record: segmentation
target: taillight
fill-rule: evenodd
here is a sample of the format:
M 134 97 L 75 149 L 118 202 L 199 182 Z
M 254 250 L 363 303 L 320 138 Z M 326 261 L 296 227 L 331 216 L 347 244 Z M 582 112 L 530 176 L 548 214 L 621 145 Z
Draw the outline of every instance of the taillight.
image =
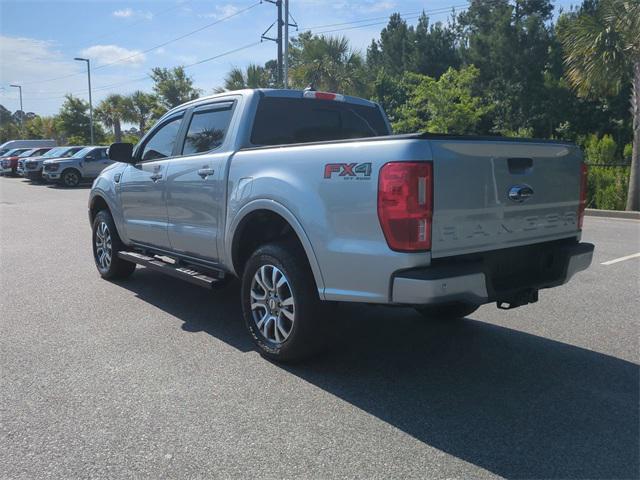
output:
M 578 210 L 578 228 L 582 229 L 585 211 L 587 200 L 588 178 L 588 168 L 586 164 L 582 163 L 581 166 L 580 191 L 580 198 Z
M 387 244 L 392 250 L 401 251 L 419 251 L 431 249 L 431 229 L 433 210 L 433 168 L 431 162 L 391 162 L 384 165 L 380 170 L 378 190 L 378 216 Z

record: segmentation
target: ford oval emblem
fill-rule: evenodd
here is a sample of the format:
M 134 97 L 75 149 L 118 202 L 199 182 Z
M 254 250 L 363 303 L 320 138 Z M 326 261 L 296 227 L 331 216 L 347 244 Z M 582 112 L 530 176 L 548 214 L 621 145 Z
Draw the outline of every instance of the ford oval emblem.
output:
M 510 188 L 508 194 L 509 199 L 513 201 L 521 203 L 533 196 L 534 192 L 530 186 L 526 185 L 515 185 Z

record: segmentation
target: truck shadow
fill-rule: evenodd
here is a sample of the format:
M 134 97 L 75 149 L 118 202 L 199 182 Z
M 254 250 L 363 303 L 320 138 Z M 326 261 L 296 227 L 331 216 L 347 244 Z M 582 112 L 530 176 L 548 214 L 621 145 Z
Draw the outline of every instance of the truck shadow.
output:
M 499 475 L 510 478 L 639 478 L 639 388 L 639 365 L 610 356 L 541 337 L 470 319 L 452 322 L 427 321 L 408 309 L 343 304 L 334 314 L 331 352 L 306 363 L 282 368 L 390 424 L 427 444 Z M 122 282 L 122 286 L 181 320 L 185 331 L 204 331 L 244 352 L 253 348 L 242 326 L 237 283 L 213 294 L 151 272 L 138 269 L 136 281 Z

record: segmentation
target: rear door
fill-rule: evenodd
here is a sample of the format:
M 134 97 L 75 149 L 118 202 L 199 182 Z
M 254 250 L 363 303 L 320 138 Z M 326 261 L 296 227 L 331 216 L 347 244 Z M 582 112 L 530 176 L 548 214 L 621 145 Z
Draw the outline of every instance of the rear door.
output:
M 430 140 L 434 162 L 434 204 L 432 257 L 439 257 L 490 250 L 546 241 L 578 235 L 577 213 L 580 194 L 580 179 L 582 155 L 578 148 L 570 144 L 469 139 L 453 138 Z
M 124 170 L 119 183 L 120 198 L 126 232 L 129 240 L 142 244 L 170 250 L 170 243 L 167 231 L 166 181 L 169 162 L 177 154 L 177 140 L 181 132 L 183 117 L 183 111 L 164 120 L 151 131 L 134 153 L 139 162 L 134 165 L 130 165 Z
M 189 256 L 211 261 L 218 260 L 217 241 L 219 237 L 224 205 L 224 168 L 231 153 L 227 133 L 233 115 L 235 103 L 233 99 L 222 100 L 218 99 L 214 102 L 199 106 L 189 112 L 185 121 L 185 138 L 176 157 L 170 164 L 167 175 L 167 196 L 168 232 L 173 251 Z

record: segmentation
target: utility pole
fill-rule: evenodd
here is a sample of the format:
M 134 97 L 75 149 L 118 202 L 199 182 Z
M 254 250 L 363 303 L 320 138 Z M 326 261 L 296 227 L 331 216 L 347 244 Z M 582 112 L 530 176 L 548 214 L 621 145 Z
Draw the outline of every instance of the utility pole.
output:
M 77 61 L 82 61 L 86 62 L 87 66 L 88 81 L 89 97 L 90 121 L 90 133 L 91 145 L 95 145 L 94 138 L 93 112 L 92 105 L 91 79 L 90 74 L 90 60 L 88 59 L 77 57 L 73 59 Z
M 284 88 L 287 89 L 289 88 L 288 83 L 288 61 L 289 39 L 289 0 L 284 0 L 284 14 L 285 18 L 284 27 L 284 69 Z
M 22 136 L 24 133 L 24 115 L 25 113 L 23 108 L 22 91 L 22 86 L 20 85 L 15 84 L 11 84 L 10 87 L 18 88 L 19 90 L 20 112 L 20 132 Z
M 272 24 L 261 36 L 261 40 L 267 40 L 274 41 L 277 45 L 277 66 L 276 81 L 278 86 L 282 86 L 283 82 L 283 23 L 284 25 L 282 10 L 282 0 L 264 0 L 277 6 L 277 21 Z M 277 37 L 275 38 L 267 36 L 267 34 L 276 23 Z

